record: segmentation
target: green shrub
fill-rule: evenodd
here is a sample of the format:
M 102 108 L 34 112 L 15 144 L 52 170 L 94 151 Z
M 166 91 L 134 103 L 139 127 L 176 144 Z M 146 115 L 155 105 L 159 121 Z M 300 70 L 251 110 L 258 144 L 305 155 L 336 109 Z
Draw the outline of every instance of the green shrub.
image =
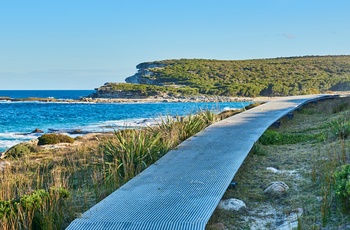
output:
M 340 139 L 344 139 L 348 137 L 350 133 L 350 122 L 347 117 L 342 117 L 329 123 L 330 128 L 331 130 L 331 134 L 336 137 L 339 137 Z
M 118 167 L 119 173 L 125 181 L 127 181 L 135 176 L 152 163 L 160 157 L 156 156 L 164 153 L 163 145 L 160 142 L 161 137 L 159 133 L 154 134 L 145 130 L 121 130 L 114 133 L 115 139 L 109 140 L 105 143 L 103 143 L 102 147 L 105 154 L 106 160 L 110 162 L 116 162 Z
M 49 193 L 42 189 L 34 191 L 32 194 L 22 196 L 20 200 L 20 203 L 23 208 L 27 210 L 36 210 L 40 208 L 43 204 L 45 200 L 49 195 Z
M 5 157 L 8 158 L 6 157 L 18 158 L 24 155 L 29 154 L 36 151 L 34 147 L 27 143 L 21 143 L 14 146 L 8 150 L 4 153 Z
M 5 226 L 1 224 L 5 223 L 13 225 L 11 229 L 62 229 L 63 223 L 62 225 L 63 216 L 66 200 L 71 196 L 67 189 L 60 187 L 51 187 L 48 191 L 41 189 L 35 190 L 30 194 L 22 196 L 15 200 L 14 199 L 8 200 L 0 200 L 0 228 Z
M 251 150 L 250 151 L 251 154 L 259 156 L 266 156 L 267 154 L 267 152 L 259 142 L 256 142 L 253 146 Z
M 339 198 L 343 205 L 344 210 L 349 210 L 350 204 L 350 164 L 343 166 L 340 170 L 336 171 L 334 175 L 335 177 L 335 188 L 336 196 Z
M 264 145 L 271 145 L 276 144 L 281 142 L 282 136 L 280 133 L 270 130 L 266 130 L 260 138 L 258 142 Z
M 16 209 L 18 202 L 17 202 L 13 200 L 4 200 L 6 201 L 0 200 L 0 217 L 1 221 L 4 217 L 8 218 L 15 217 L 16 215 L 17 210 Z
M 39 141 L 38 144 L 39 145 L 55 144 L 62 143 L 73 143 L 74 141 L 74 139 L 66 135 L 60 134 L 45 134 L 38 138 Z
M 236 109 L 234 110 L 227 110 L 223 111 L 218 114 L 219 120 L 222 120 L 229 117 L 237 114 L 242 112 L 244 110 L 240 109 Z
M 265 103 L 263 102 L 257 102 L 250 104 L 244 107 L 246 108 L 243 109 L 248 110 L 261 105 Z
M 265 145 L 276 145 L 293 144 L 310 141 L 324 141 L 325 137 L 322 133 L 316 134 L 291 134 L 281 133 L 271 130 L 266 130 L 264 134 L 260 137 L 259 142 L 260 144 Z

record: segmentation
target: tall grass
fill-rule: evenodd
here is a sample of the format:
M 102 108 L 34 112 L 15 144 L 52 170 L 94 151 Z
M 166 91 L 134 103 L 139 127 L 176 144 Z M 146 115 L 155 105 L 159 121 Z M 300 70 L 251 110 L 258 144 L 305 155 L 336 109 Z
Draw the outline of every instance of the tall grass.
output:
M 64 229 L 75 218 L 142 171 L 184 140 L 198 132 L 214 122 L 224 117 L 224 115 L 216 115 L 209 111 L 203 111 L 198 114 L 185 117 L 168 117 L 160 121 L 158 125 L 141 129 L 116 130 L 112 135 L 104 135 L 85 141 L 80 147 L 60 150 L 48 150 L 36 148 L 36 152 L 32 152 L 12 159 L 5 159 L 11 164 L 0 172 L 0 229 L 8 230 L 23 229 Z
M 147 130 L 125 130 L 114 132 L 115 138 L 109 140 L 103 144 L 103 151 L 106 157 L 107 162 L 114 163 L 119 175 L 123 178 L 124 181 L 127 181 L 132 178 L 161 156 L 166 150 L 160 141 L 161 137 L 159 133 L 154 133 Z
M 132 178 L 157 160 L 170 150 L 178 145 L 178 144 L 197 133 L 209 125 L 218 120 L 217 115 L 209 111 L 202 111 L 201 113 L 194 115 L 190 115 L 186 117 L 167 117 L 162 119 L 156 126 L 138 130 L 126 130 L 116 131 L 114 134 L 114 138 L 108 140 L 102 144 L 102 147 L 106 162 L 113 164 L 117 170 L 117 173 L 121 181 L 125 182 Z

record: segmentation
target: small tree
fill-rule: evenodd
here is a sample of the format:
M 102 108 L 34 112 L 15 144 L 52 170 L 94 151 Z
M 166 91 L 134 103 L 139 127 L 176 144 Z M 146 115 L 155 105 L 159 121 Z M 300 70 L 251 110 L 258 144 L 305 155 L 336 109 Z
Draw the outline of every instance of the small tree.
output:
M 60 134 L 45 134 L 38 138 L 39 141 L 38 144 L 39 145 L 55 144 L 62 143 L 73 143 L 74 141 L 74 139 L 66 135 Z

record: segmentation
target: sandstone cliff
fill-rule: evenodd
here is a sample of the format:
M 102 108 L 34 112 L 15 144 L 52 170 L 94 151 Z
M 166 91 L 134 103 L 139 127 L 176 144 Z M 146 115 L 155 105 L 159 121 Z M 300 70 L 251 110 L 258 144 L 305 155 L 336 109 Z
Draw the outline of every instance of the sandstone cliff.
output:
M 95 88 L 96 92 L 88 96 L 88 97 L 95 98 L 144 98 L 147 96 L 141 93 L 143 93 L 143 92 L 139 90 L 128 89 L 124 88 L 126 87 L 120 88 L 121 85 L 125 85 L 126 84 L 122 84 L 107 82 L 102 86 L 98 88 Z
M 140 84 L 148 84 L 159 85 L 160 83 L 155 80 L 155 79 L 151 77 L 154 76 L 154 72 L 152 71 L 153 69 L 162 68 L 166 66 L 166 64 L 154 62 L 150 63 L 151 62 L 146 62 L 138 65 L 135 67 L 139 70 L 134 75 L 126 78 L 125 80 L 127 83 Z

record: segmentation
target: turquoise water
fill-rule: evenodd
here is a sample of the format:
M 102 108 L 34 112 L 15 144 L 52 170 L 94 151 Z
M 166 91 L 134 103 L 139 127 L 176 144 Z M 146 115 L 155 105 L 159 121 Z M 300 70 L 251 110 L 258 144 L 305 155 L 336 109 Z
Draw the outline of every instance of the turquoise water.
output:
M 96 92 L 92 90 L 0 90 L 0 97 L 21 98 L 37 97 L 42 98 L 50 98 L 52 97 L 58 99 L 78 99 L 83 96 L 86 96 L 94 92 Z
M 46 133 L 51 132 L 69 132 L 73 130 L 79 129 L 86 132 L 98 132 L 109 131 L 127 126 L 130 127 L 153 124 L 158 117 L 169 115 L 173 116 L 177 115 L 181 116 L 196 112 L 202 109 L 209 109 L 217 112 L 231 108 L 241 108 L 251 102 L 237 103 L 238 102 L 217 103 L 145 103 L 105 104 L 83 103 L 54 103 L 32 102 L 14 102 L 0 101 L 0 152 L 18 143 L 36 138 L 41 134 L 30 134 L 37 127 Z M 39 97 L 39 95 L 50 95 L 49 97 L 70 99 L 65 95 L 71 95 L 70 98 L 77 98 L 93 91 L 77 91 L 73 92 L 51 91 L 41 91 L 36 95 L 30 97 Z M 24 97 L 19 95 L 23 95 L 23 91 L 18 91 L 17 97 Z M 5 91 L 0 91 L 0 94 Z

